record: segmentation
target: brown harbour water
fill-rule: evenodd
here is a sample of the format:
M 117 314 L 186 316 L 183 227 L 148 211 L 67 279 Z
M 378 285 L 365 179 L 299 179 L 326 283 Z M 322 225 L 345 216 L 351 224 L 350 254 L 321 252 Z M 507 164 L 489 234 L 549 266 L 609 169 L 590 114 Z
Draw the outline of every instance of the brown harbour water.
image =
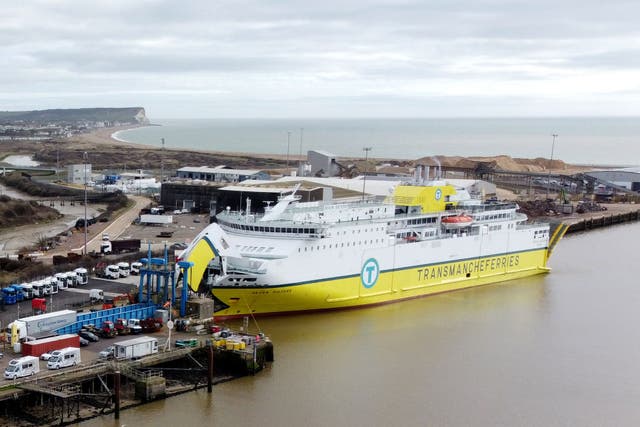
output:
M 640 224 L 628 224 L 571 236 L 560 242 L 550 262 L 552 274 L 372 308 L 258 320 L 260 328 L 274 340 L 277 361 L 262 374 L 218 385 L 210 396 L 204 389 L 122 412 L 118 423 L 111 415 L 84 422 L 84 426 L 316 426 L 640 426 L 640 241 Z

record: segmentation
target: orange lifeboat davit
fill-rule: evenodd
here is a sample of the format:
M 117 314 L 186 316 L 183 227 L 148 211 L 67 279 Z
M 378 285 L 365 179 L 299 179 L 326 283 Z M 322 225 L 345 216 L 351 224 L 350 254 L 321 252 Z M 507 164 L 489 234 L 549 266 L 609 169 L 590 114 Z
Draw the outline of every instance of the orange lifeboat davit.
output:
M 473 217 L 466 215 L 457 215 L 453 216 L 443 217 L 441 221 L 444 226 L 451 227 L 464 227 L 470 225 L 473 221 Z

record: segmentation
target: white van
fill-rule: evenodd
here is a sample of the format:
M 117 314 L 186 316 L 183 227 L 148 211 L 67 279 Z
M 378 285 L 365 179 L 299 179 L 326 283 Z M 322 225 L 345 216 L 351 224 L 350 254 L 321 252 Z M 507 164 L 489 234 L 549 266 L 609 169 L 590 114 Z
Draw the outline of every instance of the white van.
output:
M 120 277 L 125 278 L 123 277 L 128 277 L 130 274 L 130 267 L 129 263 L 125 262 L 121 262 L 116 265 L 118 265 Z
M 74 270 L 74 271 L 77 275 L 78 279 L 78 285 L 84 285 L 88 284 L 88 271 L 86 268 L 80 267 Z
M 31 356 L 25 356 L 17 359 L 13 359 L 5 370 L 4 375 L 4 379 L 14 379 L 27 376 L 33 375 L 39 372 L 39 361 L 37 357 Z
M 47 362 L 47 369 L 58 369 L 71 366 L 75 366 L 81 362 L 80 349 L 75 347 L 68 347 L 61 349 L 57 355 L 53 355 Z

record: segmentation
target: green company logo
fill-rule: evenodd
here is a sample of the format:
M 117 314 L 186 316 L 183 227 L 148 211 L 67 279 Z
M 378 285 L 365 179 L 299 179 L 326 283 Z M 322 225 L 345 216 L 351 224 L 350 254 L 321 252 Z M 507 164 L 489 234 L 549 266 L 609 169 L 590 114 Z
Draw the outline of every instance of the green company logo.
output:
M 362 284 L 365 288 L 369 288 L 373 287 L 376 283 L 378 279 L 379 275 L 379 263 L 373 258 L 369 258 L 364 264 L 361 271 L 361 276 L 360 274 Z

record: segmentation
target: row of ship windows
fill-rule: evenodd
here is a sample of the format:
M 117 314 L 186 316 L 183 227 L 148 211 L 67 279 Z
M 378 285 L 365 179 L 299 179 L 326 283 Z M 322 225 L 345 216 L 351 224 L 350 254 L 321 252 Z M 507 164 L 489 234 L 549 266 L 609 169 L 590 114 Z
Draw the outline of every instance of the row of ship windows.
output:
M 487 220 L 506 219 L 510 217 L 510 213 L 499 213 L 501 214 L 484 215 L 480 215 L 476 216 L 476 219 L 482 221 Z
M 410 225 L 417 225 L 422 224 L 433 223 L 437 222 L 435 217 L 429 217 L 427 218 L 420 218 L 407 220 L 407 224 Z
M 266 232 L 279 233 L 302 234 L 316 234 L 317 230 L 314 228 L 300 228 L 278 227 L 270 227 L 258 226 L 239 224 L 229 223 L 225 223 L 226 226 L 236 229 L 247 231 Z
M 356 230 L 352 230 L 352 234 L 360 233 L 364 231 L 365 233 L 371 231 L 381 231 L 384 229 L 381 227 L 376 227 L 374 228 L 361 230 L 361 229 Z M 347 231 L 343 231 L 341 232 L 339 231 L 334 234 L 337 236 L 342 235 L 346 235 L 347 233 Z
M 318 250 L 323 250 L 336 248 L 349 247 L 354 247 L 360 245 L 370 245 L 376 243 L 383 243 L 383 239 L 373 239 L 371 240 L 357 241 L 351 242 L 331 244 L 327 245 L 323 245 L 311 246 L 302 248 L 298 248 L 298 252 L 304 252 Z

